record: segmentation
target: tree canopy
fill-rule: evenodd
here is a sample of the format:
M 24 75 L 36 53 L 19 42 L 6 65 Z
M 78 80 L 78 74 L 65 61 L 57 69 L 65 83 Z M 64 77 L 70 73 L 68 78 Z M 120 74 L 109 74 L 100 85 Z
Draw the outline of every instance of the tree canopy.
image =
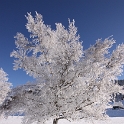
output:
M 10 90 L 11 83 L 8 82 L 8 78 L 6 73 L 4 72 L 2 68 L 0 68 L 0 106 L 2 104 L 5 99 L 7 95 L 7 94 Z
M 19 33 L 15 36 L 16 40 L 15 42 L 16 46 L 16 50 L 11 53 L 11 57 L 15 57 L 14 64 L 14 69 L 21 69 L 25 70 L 28 75 L 35 77 L 38 82 L 34 84 L 30 84 L 18 87 L 10 92 L 12 100 L 6 100 L 1 107 L 3 112 L 10 114 L 15 113 L 18 111 L 24 112 L 25 114 L 24 124 L 30 124 L 36 122 L 39 124 L 51 118 L 57 118 L 61 115 L 65 118 L 72 120 L 86 118 L 92 118 L 99 119 L 105 117 L 105 109 L 112 96 L 112 94 L 120 91 L 122 89 L 115 82 L 118 76 L 123 73 L 124 55 L 124 45 L 122 44 L 117 46 L 117 47 L 113 52 L 109 52 L 109 50 L 113 45 L 116 41 L 111 37 L 107 38 L 104 40 L 98 39 L 94 45 L 90 46 L 87 50 L 83 50 L 83 45 L 77 32 L 77 28 L 75 26 L 75 21 L 69 21 L 69 25 L 67 30 L 61 23 L 56 23 L 56 29 L 54 30 L 48 25 L 44 24 L 43 17 L 39 14 L 37 12 L 35 18 L 30 13 L 26 16 L 28 23 L 27 21 L 26 27 L 30 35 L 30 39 L 26 38 L 23 34 Z

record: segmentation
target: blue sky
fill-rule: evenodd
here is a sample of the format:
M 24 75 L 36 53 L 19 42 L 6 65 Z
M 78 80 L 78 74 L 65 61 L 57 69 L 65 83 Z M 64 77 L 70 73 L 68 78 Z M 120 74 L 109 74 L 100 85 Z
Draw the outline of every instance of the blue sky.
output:
M 75 20 L 75 24 L 78 28 L 78 32 L 80 35 L 81 39 L 83 42 L 84 49 L 88 48 L 90 45 L 94 44 L 97 39 L 100 38 L 106 38 L 112 35 L 115 40 L 116 40 L 116 44 L 124 43 L 124 0 L 0 0 L 0 67 L 2 67 L 7 74 L 8 72 L 9 81 L 15 86 L 26 83 L 27 81 L 31 81 L 33 79 L 27 75 L 26 74 L 23 70 L 19 70 L 15 71 L 13 69 L 13 64 L 14 58 L 10 58 L 10 54 L 15 48 L 15 44 L 14 37 L 18 31 L 19 32 L 23 33 L 26 37 L 30 36 L 25 27 L 25 25 L 27 21 L 25 17 L 27 13 L 27 12 L 31 12 L 34 16 L 36 11 L 44 16 L 43 17 L 45 24 L 51 25 L 52 28 L 55 28 L 55 23 L 57 22 L 61 22 L 66 28 L 68 25 L 68 18 L 73 19 Z M 121 76 L 120 79 L 124 79 L 124 76 Z M 116 45 L 113 47 L 115 48 Z

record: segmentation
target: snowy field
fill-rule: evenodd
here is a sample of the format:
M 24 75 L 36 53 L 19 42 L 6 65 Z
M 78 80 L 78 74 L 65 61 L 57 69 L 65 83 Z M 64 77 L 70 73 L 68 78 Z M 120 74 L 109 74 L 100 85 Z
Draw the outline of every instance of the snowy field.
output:
M 124 109 L 119 109 L 121 110 L 117 109 L 119 110 L 114 110 L 110 108 L 108 108 L 107 113 L 107 115 L 111 118 L 106 119 L 108 120 L 100 121 L 95 121 L 97 120 L 93 121 L 88 121 L 82 120 L 79 122 L 70 122 L 64 119 L 59 120 L 58 124 L 124 124 Z M 21 120 L 24 118 L 21 116 L 19 117 L 15 116 L 11 117 L 11 116 L 7 119 L 2 119 L 1 117 L 0 122 L 0 124 L 21 124 Z M 52 124 L 52 119 L 51 121 L 47 122 L 47 124 Z
M 102 121 L 98 121 L 88 122 L 81 120 L 83 121 L 77 122 L 68 122 L 67 120 L 63 120 L 65 119 L 59 121 L 58 124 L 124 124 L 124 117 L 112 117 L 108 120 Z M 21 118 L 23 117 L 10 117 L 6 120 L 4 119 L 0 120 L 0 124 L 21 124 Z M 52 124 L 51 120 L 50 122 L 46 123 L 48 124 Z
M 64 119 L 59 120 L 58 124 L 124 124 L 124 109 L 119 109 L 113 110 L 112 108 L 108 108 L 106 111 L 107 115 L 111 118 L 106 119 L 108 120 L 101 121 L 103 120 L 99 121 L 95 121 L 97 120 L 92 121 L 88 121 L 82 120 L 79 122 L 70 122 Z M 8 117 L 8 119 L 4 119 L 0 118 L 0 124 L 21 124 L 21 122 L 23 118 L 23 116 L 13 116 Z M 52 120 L 46 123 L 47 124 L 52 124 Z

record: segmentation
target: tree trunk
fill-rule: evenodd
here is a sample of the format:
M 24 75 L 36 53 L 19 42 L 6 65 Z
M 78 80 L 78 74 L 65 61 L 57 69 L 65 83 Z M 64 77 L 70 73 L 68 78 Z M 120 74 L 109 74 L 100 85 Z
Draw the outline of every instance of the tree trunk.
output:
M 60 119 L 64 119 L 64 117 L 58 117 L 60 118 L 56 118 L 53 120 L 53 124 L 58 124 L 58 120 Z
M 53 120 L 53 124 L 58 124 L 58 120 L 60 119 L 57 118 Z

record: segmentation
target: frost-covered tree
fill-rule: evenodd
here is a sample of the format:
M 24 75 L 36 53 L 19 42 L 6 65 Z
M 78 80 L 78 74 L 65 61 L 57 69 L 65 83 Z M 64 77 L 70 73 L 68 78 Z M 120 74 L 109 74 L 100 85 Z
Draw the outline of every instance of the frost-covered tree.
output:
M 10 90 L 11 83 L 8 82 L 8 78 L 6 73 L 4 72 L 2 68 L 0 68 L 0 104 L 2 104 L 5 99 L 7 95 L 7 94 Z
M 107 38 L 102 41 L 102 39 L 98 39 L 94 45 L 83 51 L 82 42 L 78 39 L 80 38 L 77 33 L 77 29 L 75 25 L 73 20 L 71 23 L 69 19 L 69 25 L 67 30 L 61 23 L 56 23 L 56 29 L 52 30 L 50 26 L 44 24 L 43 19 L 41 15 L 36 13 L 35 19 L 29 12 L 26 17 L 28 21 L 26 25 L 27 30 L 30 34 L 30 39 L 26 38 L 23 34 L 17 32 L 15 44 L 17 49 L 12 52 L 10 56 L 15 57 L 14 65 L 14 69 L 24 69 L 26 73 L 32 76 L 39 81 L 33 85 L 31 84 L 24 86 L 18 87 L 12 91 L 1 107 L 2 111 L 6 113 L 6 115 L 12 114 L 18 111 L 24 112 L 24 124 L 30 124 L 36 122 L 40 124 L 51 118 L 54 118 L 53 124 L 57 123 L 58 119 L 65 118 L 71 120 L 86 118 L 92 119 L 90 118 L 100 119 L 106 116 L 105 111 L 106 106 L 111 98 L 113 93 L 119 92 L 121 89 L 114 81 L 122 72 L 124 61 L 124 45 L 122 44 L 118 46 L 112 53 L 109 53 L 109 50 L 115 42 L 111 37 Z

